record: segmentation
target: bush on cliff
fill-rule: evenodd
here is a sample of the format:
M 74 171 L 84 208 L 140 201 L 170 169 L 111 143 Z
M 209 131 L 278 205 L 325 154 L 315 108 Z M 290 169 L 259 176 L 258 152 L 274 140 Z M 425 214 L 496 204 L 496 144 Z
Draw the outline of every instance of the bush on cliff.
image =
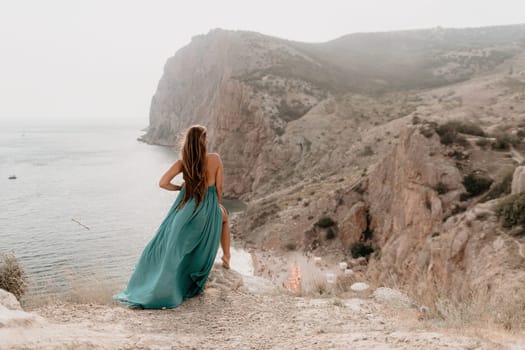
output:
M 5 290 L 11 293 L 19 300 L 26 290 L 27 286 L 25 273 L 22 267 L 18 262 L 14 254 L 12 253 L 0 253 L 0 288 Z
M 496 213 L 498 217 L 501 221 L 503 227 L 508 228 L 512 228 L 518 226 L 525 226 L 525 193 L 519 193 L 510 196 L 501 201 L 496 208 Z
M 468 142 L 464 136 L 460 135 L 460 133 L 465 134 L 479 136 L 486 136 L 485 132 L 477 125 L 473 123 L 468 122 L 454 121 L 450 121 L 436 127 L 436 131 L 440 138 L 441 143 L 446 145 L 453 144 L 458 144 L 462 146 L 468 146 Z
M 369 243 L 357 242 L 353 244 L 352 243 L 351 249 L 350 247 L 352 257 L 354 258 L 363 257 L 367 257 L 374 252 L 374 248 Z
M 336 223 L 332 218 L 328 217 L 324 216 L 326 217 L 322 217 L 314 224 L 317 226 L 322 228 L 326 228 L 334 226 Z
M 479 195 L 487 191 L 490 187 L 493 181 L 492 179 L 483 177 L 475 174 L 470 174 L 465 176 L 463 180 L 463 184 L 467 191 L 469 197 L 474 197 Z M 469 198 L 464 198 L 467 199 Z

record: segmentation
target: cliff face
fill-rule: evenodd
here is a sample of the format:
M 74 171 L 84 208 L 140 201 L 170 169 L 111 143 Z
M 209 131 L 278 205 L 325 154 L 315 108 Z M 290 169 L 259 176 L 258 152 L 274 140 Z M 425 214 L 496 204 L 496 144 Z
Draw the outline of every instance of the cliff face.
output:
M 264 71 L 273 67 L 285 66 L 292 59 L 307 65 L 315 65 L 301 54 L 280 40 L 253 33 L 216 30 L 207 35 L 193 38 L 191 44 L 181 50 L 167 62 L 164 73 L 152 101 L 149 130 L 142 138 L 147 142 L 171 145 L 175 144 L 181 133 L 192 124 L 201 123 L 209 128 L 210 150 L 221 152 L 226 171 L 225 193 L 236 196 L 251 193 L 253 183 L 258 171 L 254 168 L 263 147 L 283 131 L 287 121 L 299 117 L 326 96 L 327 92 L 308 82 L 296 79 L 286 79 Z
M 287 41 L 247 32 L 216 31 L 196 38 L 169 60 L 152 103 L 150 126 L 144 139 L 151 143 L 174 144 L 179 133 L 192 124 L 201 123 L 209 127 L 211 150 L 221 153 L 225 167 L 225 194 L 249 200 L 247 210 L 240 215 L 232 231 L 250 247 L 282 252 L 298 250 L 338 262 L 359 254 L 359 244 L 371 245 L 376 251 L 367 258 L 368 268 L 361 265 L 358 272 L 383 281 L 392 278 L 421 295 L 437 292 L 464 298 L 473 290 L 484 291 L 494 299 L 506 297 L 511 290 L 521 303 L 525 298 L 518 291 L 525 278 L 523 269 L 525 237 L 513 237 L 502 231 L 493 206 L 512 189 L 508 177 L 523 159 L 525 127 L 523 119 L 525 95 L 525 26 L 515 26 L 456 30 L 440 29 L 421 31 L 351 35 L 324 44 L 307 44 Z M 465 183 L 468 176 L 481 177 L 493 184 L 481 194 L 468 194 Z M 438 136 L 439 126 L 451 120 L 466 122 L 469 127 L 443 136 Z
M 486 202 L 475 201 L 469 205 L 460 199 L 460 194 L 464 192 L 464 175 L 452 158 L 446 155 L 436 133 L 429 138 L 420 134 L 420 129 L 412 128 L 403 133 L 400 142 L 369 175 L 367 201 L 371 220 L 371 230 L 380 252 L 379 259 L 371 259 L 368 273 L 381 280 L 394 276 L 400 284 L 408 286 L 418 294 L 437 293 L 464 299 L 473 293 L 485 292 L 495 303 L 498 298 L 510 298 L 520 305 L 525 302 L 525 295 L 521 289 L 525 282 L 524 257 L 522 250 L 523 240 L 517 240 L 502 230 L 493 209 L 498 200 L 490 200 Z M 472 164 L 472 169 L 483 170 L 483 164 Z M 457 208 L 463 204 L 463 214 Z M 444 190 L 438 191 L 438 184 Z
M 378 124 L 409 114 L 418 102 L 407 97 L 409 89 L 427 88 L 467 79 L 478 73 L 488 71 L 521 51 L 520 40 L 525 37 L 525 26 L 513 26 L 481 30 L 461 31 L 440 29 L 402 32 L 350 35 L 324 44 L 309 44 L 287 41 L 251 32 L 215 30 L 206 35 L 198 36 L 168 60 L 151 104 L 149 129 L 142 139 L 150 143 L 174 145 L 182 132 L 191 125 L 198 123 L 206 125 L 210 133 L 210 150 L 221 153 L 225 166 L 225 194 L 249 199 L 286 187 L 296 174 L 306 177 L 317 175 L 322 177 L 339 171 L 341 137 L 346 145 L 359 141 L 358 133 L 372 123 Z

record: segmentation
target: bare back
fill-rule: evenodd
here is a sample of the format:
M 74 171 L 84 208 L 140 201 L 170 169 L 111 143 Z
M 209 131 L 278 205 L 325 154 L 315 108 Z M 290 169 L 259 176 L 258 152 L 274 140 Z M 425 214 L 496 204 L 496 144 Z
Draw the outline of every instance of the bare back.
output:
M 213 153 L 208 153 L 207 156 L 206 172 L 207 178 L 207 186 L 212 186 L 216 185 L 217 181 L 217 175 L 218 171 L 222 164 L 221 165 L 220 159 L 217 154 Z
M 216 186 L 216 188 L 219 200 L 220 201 L 222 197 L 223 183 L 223 168 L 221 159 L 218 153 L 208 153 L 206 157 L 207 164 L 206 165 L 207 186 Z M 178 174 L 182 173 L 182 161 L 178 160 L 175 164 L 172 165 L 168 171 L 164 174 L 159 182 L 160 187 L 164 188 L 168 190 L 180 190 L 180 186 L 175 185 L 171 184 L 171 180 Z
M 218 153 L 208 153 L 207 156 L 207 164 L 206 168 L 207 176 L 207 186 L 216 186 L 217 194 L 220 202 L 222 198 L 223 184 L 223 167 L 221 159 Z

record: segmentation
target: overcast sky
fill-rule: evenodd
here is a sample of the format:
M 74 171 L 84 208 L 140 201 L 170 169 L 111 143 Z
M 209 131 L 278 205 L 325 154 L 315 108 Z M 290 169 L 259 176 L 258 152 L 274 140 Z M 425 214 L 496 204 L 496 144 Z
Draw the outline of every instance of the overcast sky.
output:
M 154 93 L 166 59 L 191 40 L 192 36 L 205 33 L 214 28 L 252 30 L 289 39 L 313 42 L 326 41 L 348 33 L 435 27 L 467 27 L 521 23 L 525 22 L 525 1 L 521 0 L 343 0 L 303 1 L 289 0 L 240 1 L 226 0 L 205 1 L 115 0 L 15 0 L 3 1 L 0 7 L 0 121 L 17 120 L 68 120 L 72 121 L 105 120 L 127 120 L 147 124 L 150 100 Z

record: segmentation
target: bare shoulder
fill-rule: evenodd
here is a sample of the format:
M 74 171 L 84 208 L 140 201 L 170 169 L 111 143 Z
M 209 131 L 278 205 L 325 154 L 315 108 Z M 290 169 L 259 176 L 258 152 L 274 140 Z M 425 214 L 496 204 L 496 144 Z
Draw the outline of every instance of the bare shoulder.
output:
M 219 164 L 221 163 L 221 159 L 219 154 L 217 153 L 208 153 L 207 156 L 208 161 L 209 161 L 215 164 Z

